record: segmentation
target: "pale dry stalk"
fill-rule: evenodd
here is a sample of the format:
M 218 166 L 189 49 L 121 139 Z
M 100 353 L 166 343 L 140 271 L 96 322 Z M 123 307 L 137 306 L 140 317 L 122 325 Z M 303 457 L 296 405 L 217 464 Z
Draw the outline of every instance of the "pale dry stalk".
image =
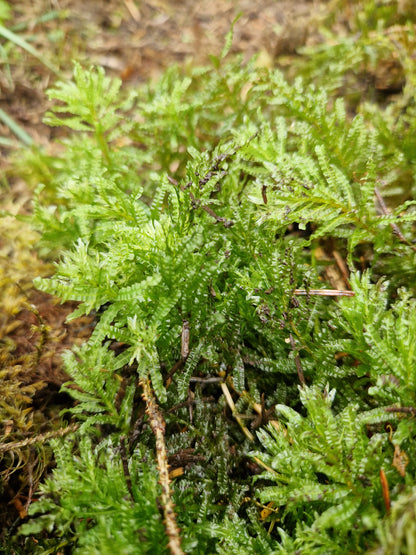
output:
M 171 495 L 170 481 L 169 476 L 169 467 L 167 459 L 166 446 L 164 437 L 165 431 L 165 422 L 162 414 L 156 402 L 149 379 L 141 379 L 140 383 L 143 389 L 143 398 L 146 403 L 146 412 L 149 417 L 149 422 L 156 439 L 156 447 L 158 467 L 160 482 L 162 489 L 161 502 L 165 519 L 165 525 L 166 533 L 169 539 L 168 545 L 172 555 L 184 555 L 180 543 L 180 536 L 176 521 L 176 515 Z

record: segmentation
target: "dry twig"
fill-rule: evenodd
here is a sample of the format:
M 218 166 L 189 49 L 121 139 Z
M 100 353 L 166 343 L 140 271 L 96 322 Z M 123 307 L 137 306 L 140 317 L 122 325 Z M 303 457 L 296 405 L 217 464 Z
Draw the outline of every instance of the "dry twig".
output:
M 221 388 L 227 403 L 231 410 L 234 417 L 240 426 L 242 430 L 246 436 L 250 441 L 254 441 L 254 437 L 244 424 L 241 419 L 236 412 L 236 408 L 230 392 L 225 382 L 221 382 Z
M 168 544 L 172 555 L 183 555 L 180 540 L 179 532 L 176 521 L 176 516 L 172 499 L 171 494 L 169 474 L 169 467 L 167 459 L 166 445 L 164 437 L 165 429 L 165 422 L 162 414 L 156 402 L 151 386 L 150 379 L 140 379 L 140 384 L 143 388 L 143 392 L 142 396 L 146 403 L 146 413 L 148 414 L 150 426 L 156 438 L 156 447 L 158 467 L 160 482 L 162 489 L 161 502 L 165 519 L 165 525 L 166 533 L 169 539 Z
M 10 442 L 0 444 L 0 453 L 3 453 L 16 450 L 39 443 L 44 443 L 48 440 L 59 437 L 62 437 L 67 434 L 76 431 L 78 428 L 78 424 L 72 424 L 66 427 L 54 430 L 25 439 L 20 441 Z

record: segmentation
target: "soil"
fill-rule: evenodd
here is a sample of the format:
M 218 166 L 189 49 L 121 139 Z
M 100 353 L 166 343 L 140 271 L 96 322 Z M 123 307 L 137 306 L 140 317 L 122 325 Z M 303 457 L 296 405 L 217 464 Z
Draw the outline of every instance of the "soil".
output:
M 13 0 L 11 18 L 3 24 L 30 44 L 39 57 L 33 56 L 11 41 L 1 38 L 0 107 L 36 144 L 48 150 L 59 131 L 42 124 L 42 118 L 49 106 L 45 91 L 60 77 L 70 77 L 73 58 L 85 65 L 100 64 L 111 75 L 118 75 L 128 86 L 134 86 L 159 76 L 163 70 L 173 64 L 186 65 L 209 63 L 209 54 L 218 55 L 223 48 L 225 36 L 237 14 L 242 13 L 235 27 L 232 53 L 242 53 L 245 60 L 258 53 L 262 64 L 270 66 L 287 61 L 298 47 L 317 40 L 317 22 L 328 2 L 300 0 L 140 0 Z M 42 423 L 42 432 L 53 422 L 58 421 L 59 410 L 51 411 L 50 407 L 66 401 L 57 398 L 60 386 L 67 378 L 61 367 L 60 352 L 87 338 L 94 324 L 93 317 L 69 324 L 64 321 L 75 306 L 69 302 L 61 306 L 51 297 L 34 289 L 30 283 L 34 277 L 50 273 L 52 268 L 38 258 L 32 233 L 15 221 L 7 233 L 0 237 L 0 302 L 4 303 L 9 294 L 17 296 L 13 308 L 5 310 L 0 319 L 0 347 L 7 344 L 7 357 L 1 352 L 0 362 L 9 373 L 19 367 L 19 378 L 23 385 L 40 384 L 32 400 L 34 409 Z M 22 144 L 3 119 L 0 123 L 0 170 L 7 187 L 0 188 L 0 207 L 15 213 L 31 213 L 31 190 L 17 174 L 10 162 Z M 23 517 L 34 492 L 36 483 L 29 488 L 17 473 L 8 483 L 0 503 L 0 526 L 10 531 L 18 516 Z M 17 440 L 30 436 L 36 428 L 14 430 L 4 422 L 1 441 Z M 42 325 L 47 326 L 48 332 L 42 340 Z M 27 235 L 31 239 L 17 241 Z
M 281 54 L 294 54 L 298 47 L 316 38 L 316 22 L 322 14 L 325 2 L 314 0 L 197 0 L 148 0 L 139 2 L 132 0 L 83 0 L 14 0 L 13 5 L 13 17 L 9 26 L 34 47 L 39 55 L 40 61 L 29 54 L 14 46 L 4 62 L 0 78 L 1 95 L 0 106 L 39 144 L 47 144 L 54 131 L 40 123 L 48 105 L 44 91 L 56 80 L 56 76 L 40 60 L 47 61 L 65 77 L 71 76 L 71 61 L 75 59 L 86 65 L 101 64 L 111 75 L 117 75 L 130 85 L 157 78 L 164 69 L 173 64 L 206 64 L 210 55 L 218 55 L 223 48 L 225 36 L 237 15 L 241 14 L 235 29 L 231 52 L 244 54 L 245 60 L 259 52 L 265 64 L 272 64 Z M 1 137 L 13 138 L 9 127 L 2 125 L 0 129 Z

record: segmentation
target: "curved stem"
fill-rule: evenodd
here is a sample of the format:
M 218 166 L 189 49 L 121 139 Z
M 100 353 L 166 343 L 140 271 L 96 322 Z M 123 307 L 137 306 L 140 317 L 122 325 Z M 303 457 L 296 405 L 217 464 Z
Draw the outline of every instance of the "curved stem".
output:
M 170 483 L 165 440 L 164 438 L 165 428 L 165 421 L 154 396 L 149 378 L 143 379 L 142 377 L 139 382 L 143 389 L 143 398 L 146 403 L 146 412 L 149 417 L 149 422 L 152 430 L 156 438 L 156 447 L 158 467 L 161 487 L 162 487 L 161 502 L 165 519 L 165 527 L 166 533 L 169 539 L 168 545 L 172 555 L 183 555 L 182 547 L 181 549 L 179 532 L 176 521 L 176 515 L 171 495 Z

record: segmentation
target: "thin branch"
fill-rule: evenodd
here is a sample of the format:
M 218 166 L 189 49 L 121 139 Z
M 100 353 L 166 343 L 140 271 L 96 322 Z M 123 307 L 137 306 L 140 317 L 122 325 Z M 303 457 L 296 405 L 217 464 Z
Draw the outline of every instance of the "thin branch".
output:
M 324 289 L 312 289 L 308 290 L 304 289 L 295 289 L 293 292 L 294 295 L 302 295 L 307 296 L 311 295 L 324 296 L 346 296 L 350 297 L 355 296 L 355 291 L 346 290 Z
M 265 464 L 262 460 L 255 456 L 253 458 L 259 466 L 263 467 L 266 470 L 272 474 L 278 475 L 278 473 L 273 469 L 269 466 Z
M 215 219 L 218 223 L 222 223 L 223 224 L 225 228 L 229 228 L 233 226 L 235 222 L 231 220 L 227 220 L 226 218 L 218 216 L 209 206 L 203 205 L 202 208 L 205 212 Z M 192 193 L 190 192 L 191 199 L 194 200 L 192 197 L 193 197 Z
M 226 218 L 218 216 L 210 207 L 206 205 L 202 205 L 201 208 L 208 214 L 218 222 L 223 224 L 225 228 L 229 228 L 233 226 L 235 222 L 231 220 L 227 220 Z M 197 201 L 195 197 L 191 191 L 189 191 L 189 195 L 193 204 L 195 207 L 199 206 L 199 201 Z M 168 179 L 173 185 L 178 185 L 177 181 L 169 176 L 168 175 Z M 181 186 L 181 191 L 185 191 L 187 187 Z
M 235 405 L 230 392 L 225 382 L 221 383 L 221 388 L 223 392 L 225 398 L 228 405 L 231 410 L 234 417 L 240 426 L 243 432 L 250 441 L 254 441 L 254 437 L 242 421 L 241 417 L 237 413 Z
M 131 477 L 128 464 L 127 449 L 127 445 L 126 436 L 122 435 L 120 439 L 119 447 L 124 474 L 126 479 L 126 484 L 132 500 L 134 503 L 134 495 Z
M 161 500 L 165 521 L 164 521 L 166 533 L 169 539 L 168 545 L 172 555 L 184 555 L 180 543 L 179 531 L 177 525 L 173 501 L 172 501 L 166 447 L 164 436 L 165 430 L 165 422 L 162 414 L 156 402 L 151 386 L 150 379 L 140 379 L 140 383 L 143 389 L 143 398 L 146 403 L 146 413 L 148 414 L 150 426 L 156 438 L 156 447 L 158 467 L 160 482 L 162 489 Z
M 289 337 L 292 350 L 296 353 L 295 356 L 295 363 L 297 370 L 299 380 L 302 386 L 302 388 L 305 384 L 305 380 L 302 366 L 298 352 L 296 346 L 293 336 L 290 333 Z
M 411 414 L 416 414 L 416 408 L 414 407 L 400 407 L 392 406 L 390 407 L 385 407 L 384 411 L 385 410 L 387 412 L 393 412 Z
M 33 437 L 28 438 L 24 440 L 19 441 L 0 444 L 0 453 L 3 453 L 19 449 L 39 443 L 44 443 L 50 439 L 61 437 L 78 429 L 78 424 L 72 424 L 67 427 L 37 435 Z
M 190 380 L 191 383 L 198 383 L 207 384 L 214 383 L 218 383 L 223 381 L 223 377 L 205 377 L 207 378 L 201 377 L 191 377 Z
M 181 358 L 173 365 L 173 366 L 168 373 L 166 379 L 165 383 L 165 387 L 167 388 L 171 385 L 173 375 L 179 370 L 182 369 L 185 363 L 185 359 Z

